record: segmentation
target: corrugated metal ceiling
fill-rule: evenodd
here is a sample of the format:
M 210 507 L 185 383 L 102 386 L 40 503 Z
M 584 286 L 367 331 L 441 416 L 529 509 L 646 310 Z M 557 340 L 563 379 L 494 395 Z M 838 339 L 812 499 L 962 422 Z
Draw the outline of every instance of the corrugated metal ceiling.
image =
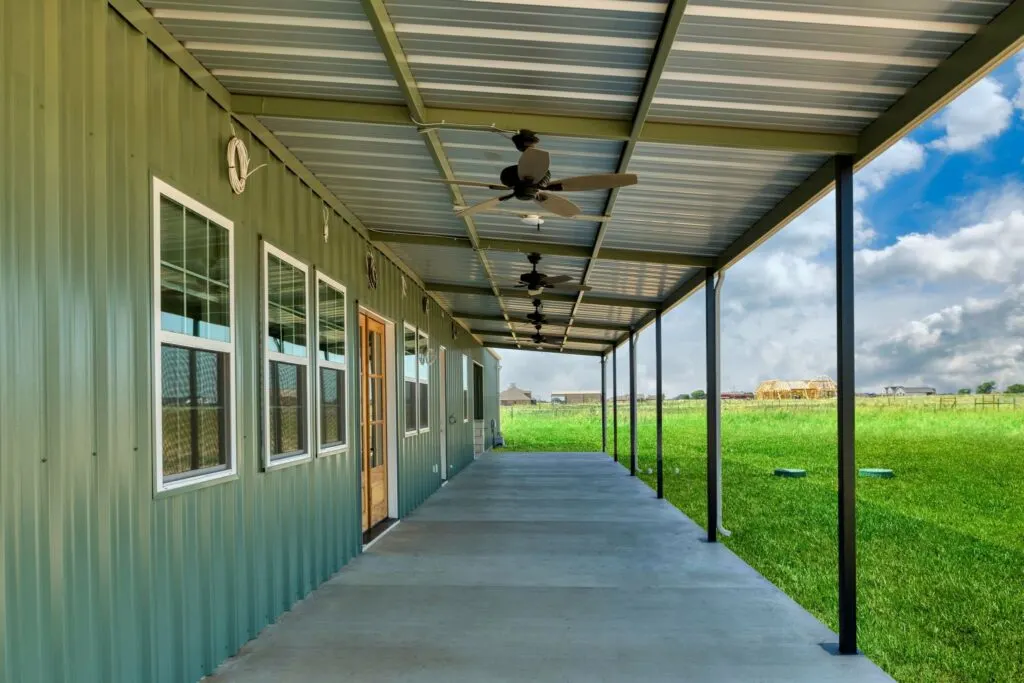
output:
M 653 95 L 648 121 L 849 134 L 860 132 L 1009 4 L 1004 0 L 690 0 Z M 667 3 L 636 0 L 386 0 L 386 9 L 426 106 L 632 120 L 666 15 Z M 406 103 L 359 0 L 143 0 L 161 22 L 230 92 L 389 104 Z M 606 220 L 600 248 L 717 257 L 828 160 L 828 155 L 638 142 L 627 169 L 641 176 L 640 184 L 618 192 L 611 220 Z M 261 117 L 262 122 L 372 230 L 466 238 L 467 224 L 455 217 L 450 193 L 437 180 L 438 169 L 415 127 Z M 575 309 L 575 319 L 632 326 L 650 309 L 593 304 L 598 296 L 662 301 L 698 271 L 690 267 L 597 258 L 587 269 L 609 198 L 607 191 L 570 194 L 587 218 L 574 220 L 546 216 L 540 229 L 521 218 L 541 211 L 533 204 L 512 200 L 473 219 L 479 238 L 531 242 L 543 254 L 547 244 L 583 248 L 578 257 L 545 255 L 540 271 L 583 278 L 595 289 Z M 445 129 L 438 135 L 456 178 L 494 183 L 503 167 L 517 162 L 518 151 L 493 131 Z M 492 284 L 473 249 L 391 243 L 390 247 L 426 281 L 488 288 Z M 543 135 L 542 146 L 552 154 L 552 177 L 615 172 L 624 150 L 624 141 Z M 485 255 L 500 286 L 509 288 L 529 266 L 523 253 L 488 250 Z M 478 315 L 501 315 L 499 300 L 483 295 L 441 293 L 451 310 Z M 533 309 L 528 298 L 502 297 L 508 313 L 518 319 Z M 570 301 L 547 301 L 544 312 L 557 319 L 574 313 Z M 467 186 L 462 193 L 467 204 L 482 201 L 497 192 Z M 570 334 L 611 341 L 617 333 L 570 329 Z M 481 329 L 509 331 L 506 323 L 483 321 Z

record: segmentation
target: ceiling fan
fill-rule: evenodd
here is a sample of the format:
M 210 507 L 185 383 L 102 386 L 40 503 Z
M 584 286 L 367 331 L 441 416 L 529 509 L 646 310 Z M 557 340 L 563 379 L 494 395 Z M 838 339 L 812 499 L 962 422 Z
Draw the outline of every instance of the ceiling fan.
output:
M 586 292 L 592 290 L 589 286 L 571 282 L 574 278 L 568 275 L 549 276 L 537 271 L 537 266 L 542 257 L 540 253 L 533 252 L 528 255 L 528 259 L 532 266 L 532 270 L 521 274 L 515 288 L 526 288 L 528 293 L 533 298 L 541 295 L 545 289 L 556 289 L 567 292 Z M 539 315 L 539 308 L 537 314 Z
M 565 192 L 612 189 L 636 184 L 638 180 L 636 174 L 614 173 L 579 176 L 552 181 L 550 174 L 550 156 L 548 152 L 538 147 L 539 139 L 536 134 L 528 130 L 521 130 L 512 137 L 512 141 L 521 153 L 520 159 L 516 165 L 506 167 L 499 173 L 500 184 L 460 180 L 441 180 L 448 184 L 486 188 L 494 190 L 512 190 L 508 193 L 470 206 L 457 209 L 455 214 L 460 217 L 468 216 L 496 208 L 503 202 L 513 198 L 535 202 L 547 211 L 562 217 L 570 218 L 581 214 L 580 207 L 556 193 Z
M 532 302 L 535 310 L 526 316 L 527 320 L 534 325 L 542 325 L 548 323 L 546 316 L 541 312 L 542 302 L 539 298 L 534 298 Z

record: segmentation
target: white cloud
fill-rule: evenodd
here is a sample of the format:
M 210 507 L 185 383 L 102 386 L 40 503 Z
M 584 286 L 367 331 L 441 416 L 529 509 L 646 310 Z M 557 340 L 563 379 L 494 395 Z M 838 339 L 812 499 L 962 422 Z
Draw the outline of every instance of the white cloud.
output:
M 1024 51 L 1018 55 L 1016 62 L 1016 71 L 1018 78 L 1018 90 L 1015 98 L 1014 103 L 1017 108 L 1022 110 L 1022 116 L 1024 116 Z
M 895 244 L 879 249 L 861 249 L 856 254 L 857 275 L 861 278 L 888 281 L 940 282 L 953 278 L 998 283 L 1011 283 L 1019 278 L 1018 270 L 1024 265 L 1024 190 L 1019 186 L 1009 186 L 1000 196 L 991 199 L 977 223 L 959 229 L 947 235 L 914 233 L 900 237 Z
M 1019 339 L 1024 318 L 1024 285 L 1013 285 L 995 297 L 984 299 L 969 298 L 962 303 L 947 307 L 920 319 L 908 322 L 889 337 L 862 344 L 858 354 L 858 373 L 890 383 L 923 383 L 950 391 L 959 387 L 973 387 L 982 381 L 992 379 L 1000 386 L 1021 381 L 1024 376 L 1024 346 Z
M 943 110 L 935 119 L 944 129 L 946 135 L 930 144 L 939 149 L 950 152 L 967 151 L 978 147 L 987 141 L 1002 134 L 1009 126 L 1013 115 L 1013 105 L 1003 93 L 1002 84 L 991 78 L 984 78 L 961 95 Z
M 924 146 L 908 138 L 904 138 L 893 145 L 860 171 L 855 178 L 855 187 L 858 199 L 863 199 L 870 193 L 882 190 L 893 177 L 919 170 L 924 166 L 926 159 L 926 150 Z

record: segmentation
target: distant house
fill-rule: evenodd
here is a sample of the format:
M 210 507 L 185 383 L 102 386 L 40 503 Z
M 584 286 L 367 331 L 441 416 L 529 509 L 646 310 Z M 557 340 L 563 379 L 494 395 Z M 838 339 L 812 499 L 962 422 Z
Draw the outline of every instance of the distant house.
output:
M 595 403 L 599 403 L 601 399 L 601 391 L 572 390 L 574 391 L 556 391 L 551 393 L 551 398 L 552 402 L 568 404 Z
M 532 396 L 532 392 L 528 390 L 524 390 L 519 388 L 513 383 L 505 390 L 500 393 L 499 399 L 502 406 L 527 405 L 531 405 L 537 402 Z
M 937 394 L 937 389 L 930 387 L 911 387 L 899 385 L 889 386 L 884 387 L 885 395 L 892 396 L 929 396 Z

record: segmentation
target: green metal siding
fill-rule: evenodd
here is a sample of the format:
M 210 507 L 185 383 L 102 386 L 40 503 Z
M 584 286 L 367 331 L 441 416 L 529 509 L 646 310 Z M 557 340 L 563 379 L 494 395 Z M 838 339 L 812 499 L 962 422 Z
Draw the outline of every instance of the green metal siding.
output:
M 479 360 L 489 356 L 464 333 L 452 342 L 449 322 L 435 304 L 423 315 L 414 282 L 403 299 L 399 268 L 378 253 L 380 284 L 370 291 L 364 273 L 365 241 L 334 214 L 328 243 L 322 241 L 322 200 L 236 122 L 258 170 L 241 198 L 231 194 L 223 152 L 231 131 L 229 115 L 101 0 L 0 0 L 0 304 L 0 529 L 0 681 L 194 681 L 211 670 L 361 550 L 358 459 L 349 452 L 266 473 L 259 466 L 259 236 L 348 286 L 350 347 L 355 344 L 355 301 L 394 321 L 399 333 L 406 318 L 429 331 L 432 345 L 445 344 L 452 360 L 465 350 Z M 235 221 L 236 384 L 239 472 L 238 480 L 153 497 L 151 180 L 154 175 Z M 399 502 L 404 515 L 438 488 L 439 432 L 399 439 Z M 460 469 L 473 459 L 470 431 L 452 429 L 449 461 Z M 357 412 L 350 410 L 349 434 L 355 434 Z M 356 373 L 351 373 L 350 395 L 355 406 Z

